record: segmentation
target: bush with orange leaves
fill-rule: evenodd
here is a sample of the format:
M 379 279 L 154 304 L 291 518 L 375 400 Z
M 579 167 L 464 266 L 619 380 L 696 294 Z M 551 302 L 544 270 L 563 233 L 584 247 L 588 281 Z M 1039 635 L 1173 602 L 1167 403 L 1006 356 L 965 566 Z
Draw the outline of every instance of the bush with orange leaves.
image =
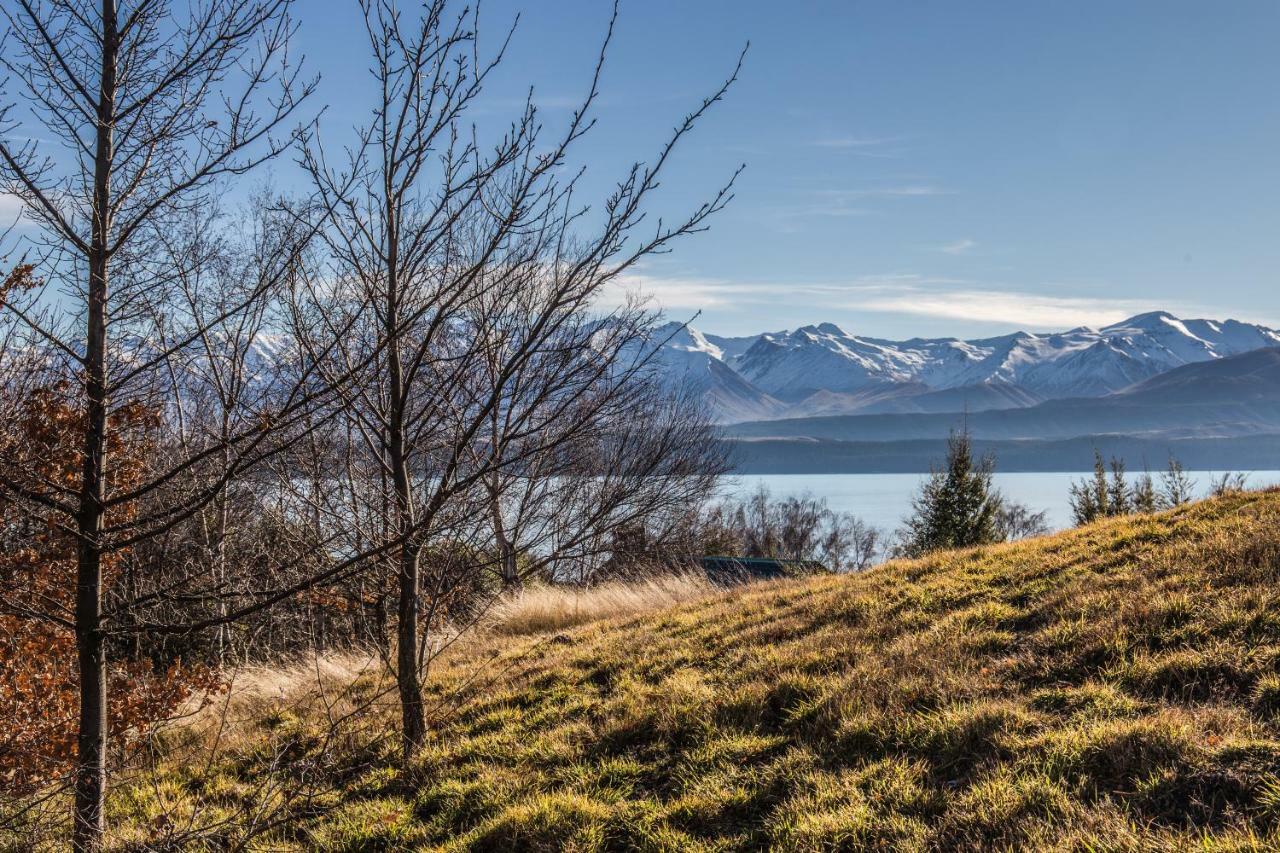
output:
M 20 493 L 73 494 L 79 481 L 82 453 L 76 445 L 83 434 L 81 414 L 69 401 L 68 387 L 59 385 L 31 392 L 13 408 L 17 414 L 0 435 L 0 474 L 8 488 L 0 489 L 0 789 L 18 796 L 52 784 L 69 771 L 75 759 L 78 706 L 77 650 L 73 630 L 76 584 L 77 539 L 63 511 L 38 509 L 37 501 L 20 499 Z M 214 687 L 214 674 L 206 668 L 184 669 L 179 662 L 158 666 L 149 661 L 117 659 L 109 673 L 111 735 L 117 750 L 129 750 L 151 724 L 168 716 L 192 693 Z M 140 405 L 118 407 L 111 416 L 107 454 L 111 490 L 126 488 L 143 476 L 147 448 L 152 445 L 159 423 L 155 413 Z M 116 550 L 104 562 L 104 589 L 119 580 L 128 553 Z M 115 511 L 108 523 L 118 522 L 131 511 L 127 506 Z

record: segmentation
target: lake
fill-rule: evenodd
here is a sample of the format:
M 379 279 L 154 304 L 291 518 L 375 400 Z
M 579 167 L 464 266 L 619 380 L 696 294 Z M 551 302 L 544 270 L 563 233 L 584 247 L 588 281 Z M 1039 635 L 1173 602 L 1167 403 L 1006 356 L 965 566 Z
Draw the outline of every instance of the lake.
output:
M 809 493 L 825 499 L 832 510 L 852 512 L 867 522 L 888 532 L 897 529 L 910 510 L 911 500 L 926 476 L 918 474 L 789 474 L 785 475 L 738 475 L 728 478 L 724 487 L 726 495 L 745 496 L 762 484 L 777 498 Z M 1084 477 L 1092 477 L 1092 472 L 1070 473 L 1018 473 L 995 473 L 994 484 L 1006 496 L 1029 507 L 1033 511 L 1046 511 L 1049 525 L 1056 530 L 1072 526 L 1069 498 L 1070 485 Z M 1249 472 L 1247 486 L 1253 488 L 1280 483 L 1280 471 Z M 1208 493 L 1210 481 L 1223 472 L 1187 472 L 1195 482 L 1197 494 Z M 1158 474 L 1153 474 L 1159 487 Z

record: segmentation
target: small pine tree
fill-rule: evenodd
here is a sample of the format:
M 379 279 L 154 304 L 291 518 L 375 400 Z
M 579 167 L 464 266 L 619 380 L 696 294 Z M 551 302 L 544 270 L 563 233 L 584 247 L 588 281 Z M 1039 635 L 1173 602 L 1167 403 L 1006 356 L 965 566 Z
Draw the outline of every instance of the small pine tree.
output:
M 1072 484 L 1070 488 L 1070 503 L 1076 524 L 1085 525 L 1101 518 L 1138 513 L 1153 512 L 1165 506 L 1186 502 L 1189 498 L 1191 486 L 1180 466 L 1171 458 L 1170 469 L 1163 474 L 1161 490 L 1157 491 L 1154 480 L 1146 471 L 1130 485 L 1123 460 L 1113 456 L 1108 464 L 1104 462 L 1101 453 L 1095 450 L 1094 470 L 1092 476 Z
M 1225 472 L 1218 477 L 1212 480 L 1210 484 L 1210 494 L 1214 497 L 1220 497 L 1245 491 L 1247 480 L 1247 474 L 1240 472 Z
M 1108 502 L 1106 515 L 1111 516 L 1125 515 L 1134 511 L 1132 497 L 1127 481 L 1124 461 L 1113 456 L 1110 461 L 1111 476 L 1107 487 L 1108 497 Z
M 907 556 L 917 556 L 938 549 L 974 546 L 1002 541 L 997 522 L 1002 502 L 998 493 L 992 489 L 995 460 L 989 455 L 974 461 L 971 440 L 967 432 L 953 432 L 949 438 L 946 463 L 943 469 L 934 471 L 913 502 L 913 515 L 906 523 L 901 550 Z
M 1160 500 L 1152 477 L 1149 472 L 1145 472 L 1136 479 L 1130 493 L 1130 499 L 1132 506 L 1132 511 L 1139 513 L 1149 513 L 1157 511 L 1160 507 Z
M 1187 476 L 1180 461 L 1170 454 L 1166 471 L 1161 474 L 1161 492 L 1160 497 L 1161 505 L 1167 508 L 1172 508 L 1191 501 L 1195 482 Z
M 1083 525 L 1112 514 L 1110 500 L 1110 489 L 1108 483 L 1106 467 L 1101 453 L 1095 449 L 1094 471 L 1092 478 L 1073 483 L 1070 488 L 1070 503 L 1076 525 Z

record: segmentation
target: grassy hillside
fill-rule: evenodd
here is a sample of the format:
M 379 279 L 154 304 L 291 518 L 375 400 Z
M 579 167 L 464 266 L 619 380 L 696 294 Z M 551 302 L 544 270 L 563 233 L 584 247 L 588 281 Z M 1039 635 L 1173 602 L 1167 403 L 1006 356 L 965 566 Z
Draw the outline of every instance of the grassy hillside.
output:
M 432 671 L 437 726 L 409 776 L 396 773 L 382 678 L 369 672 L 303 707 L 280 675 L 266 677 L 272 689 L 233 704 L 237 719 L 220 732 L 222 755 L 208 767 L 182 755 L 210 739 L 209 725 L 177 727 L 162 745 L 161 780 L 116 794 L 117 845 L 142 845 L 198 812 L 203 823 L 246 804 L 283 806 L 302 822 L 266 835 L 261 849 L 696 850 L 787 849 L 1276 849 L 1280 840 L 1280 494 L 1246 494 L 1210 501 L 1161 515 L 1117 520 L 1043 539 L 891 564 L 858 576 L 827 577 L 706 595 L 686 604 L 540 634 L 491 633 L 447 652 Z M 305 779 L 311 793 L 284 803 L 285 778 Z M 364 701 L 373 711 L 337 725 Z M 235 838 L 240 817 L 214 834 Z

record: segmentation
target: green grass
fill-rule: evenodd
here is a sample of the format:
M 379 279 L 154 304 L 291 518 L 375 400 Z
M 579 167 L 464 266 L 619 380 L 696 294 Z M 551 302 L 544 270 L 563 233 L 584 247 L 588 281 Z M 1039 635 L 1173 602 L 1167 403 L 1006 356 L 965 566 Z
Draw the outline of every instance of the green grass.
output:
M 1116 519 L 1044 539 L 897 562 L 865 573 L 743 588 L 676 607 L 584 625 L 553 635 L 481 637 L 446 655 L 432 672 L 430 693 L 455 710 L 438 712 L 429 743 L 406 774 L 395 769 L 390 709 L 379 706 L 336 741 L 319 740 L 328 720 L 315 709 L 242 732 L 204 776 L 175 760 L 161 766 L 167 785 L 115 795 L 117 847 L 145 846 L 159 796 L 177 813 L 217 813 L 271 794 L 254 783 L 271 773 L 286 739 L 334 789 L 307 801 L 295 824 L 264 833 L 258 849 L 377 850 L 950 850 L 954 849 L 1219 850 L 1280 848 L 1280 494 L 1233 495 L 1157 515 Z M 231 820 L 216 832 L 233 839 L 241 829 Z

